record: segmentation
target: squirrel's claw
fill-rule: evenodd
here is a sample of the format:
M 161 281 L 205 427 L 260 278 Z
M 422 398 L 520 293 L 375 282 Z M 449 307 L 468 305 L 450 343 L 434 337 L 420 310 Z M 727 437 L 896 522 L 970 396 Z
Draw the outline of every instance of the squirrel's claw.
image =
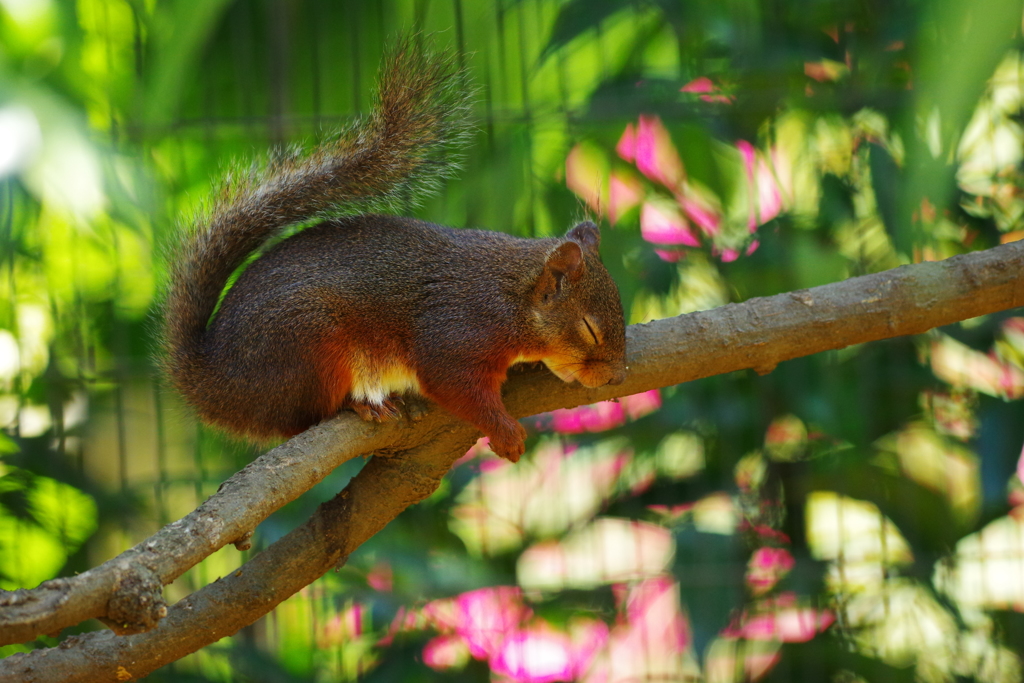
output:
M 401 417 L 401 412 L 397 404 L 404 403 L 400 396 L 396 395 L 391 395 L 383 400 L 380 404 L 372 403 L 361 401 L 349 401 L 348 406 L 358 414 L 363 421 L 385 422 L 396 420 Z
M 512 423 L 501 428 L 488 435 L 491 449 L 499 456 L 514 463 L 518 462 L 525 451 L 525 441 L 527 437 L 527 433 L 520 423 L 510 419 Z

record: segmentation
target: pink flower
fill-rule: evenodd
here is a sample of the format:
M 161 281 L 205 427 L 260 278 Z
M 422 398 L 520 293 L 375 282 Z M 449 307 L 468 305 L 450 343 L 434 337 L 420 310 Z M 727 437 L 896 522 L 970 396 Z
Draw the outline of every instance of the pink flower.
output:
M 724 104 L 731 104 L 735 100 L 734 96 L 728 95 L 701 95 L 700 99 L 706 102 Z
M 696 93 L 706 93 L 715 92 L 717 89 L 711 80 L 706 77 L 699 77 L 684 85 L 680 90 L 681 92 Z
M 625 424 L 626 419 L 622 404 L 609 401 L 605 401 L 594 404 L 570 409 L 559 409 L 551 412 L 551 429 L 556 432 L 566 434 L 573 434 L 605 431 Z
M 640 221 L 642 237 L 649 242 L 668 245 L 684 245 L 694 247 L 700 246 L 700 242 L 688 225 L 686 220 L 671 204 L 656 204 L 648 201 L 642 206 Z
M 761 547 L 754 552 L 749 560 L 746 579 L 748 584 L 755 595 L 762 595 L 775 586 L 782 577 L 789 573 L 796 564 L 792 556 L 785 548 Z
M 1024 371 L 1013 365 L 999 359 L 998 355 L 992 353 L 987 354 L 971 349 L 947 336 L 933 342 L 931 348 L 931 361 L 933 373 L 940 379 L 955 386 L 966 386 L 993 396 L 1013 399 L 1024 395 Z
M 635 162 L 636 154 L 636 133 L 632 123 L 628 123 L 616 147 L 616 151 L 623 160 L 631 163 Z
M 617 222 L 623 215 L 640 203 L 643 197 L 643 187 L 638 179 L 632 175 L 619 171 L 615 171 L 611 174 L 608 212 L 609 218 L 613 223 Z
M 694 192 L 690 192 L 678 198 L 681 206 L 687 217 L 702 230 L 706 236 L 715 236 L 721 231 L 721 215 L 707 201 L 700 199 Z
M 520 589 L 513 586 L 496 586 L 471 591 L 452 598 L 435 600 L 428 603 L 421 609 L 411 611 L 403 616 L 401 612 L 392 625 L 392 633 L 408 630 L 418 630 L 431 627 L 444 634 L 456 634 L 465 641 L 473 658 L 486 659 L 496 652 L 507 635 L 515 630 L 533 614 L 523 602 Z
M 734 101 L 734 97 L 727 95 L 712 93 L 719 93 L 720 89 L 707 77 L 698 77 L 685 85 L 679 91 L 689 93 L 700 94 L 700 99 L 707 102 L 729 104 Z
M 1024 448 L 1022 448 L 1022 451 L 1018 461 L 1017 470 L 1017 475 L 1023 485 L 1024 483 Z
M 587 618 L 574 618 L 569 621 L 569 633 L 573 646 L 575 665 L 575 678 L 579 678 L 589 670 L 597 655 L 606 647 L 609 635 L 609 628 L 604 622 Z
M 422 617 L 416 623 L 416 630 L 431 627 L 443 633 L 454 632 L 459 624 L 462 617 L 456 598 L 434 600 L 423 606 L 419 613 Z M 416 613 L 412 609 L 410 615 Z
M 508 634 L 518 629 L 523 622 L 531 616 L 531 610 L 523 603 L 520 589 L 512 586 L 500 586 L 480 589 L 461 594 L 455 600 L 456 614 L 455 631 L 465 639 L 473 656 L 479 659 L 485 659 L 498 651 Z
M 661 504 L 653 504 L 646 506 L 648 510 L 663 518 L 666 523 L 675 521 L 687 514 L 694 508 L 694 503 L 685 503 L 672 506 Z
M 766 434 L 765 441 L 766 446 L 771 447 L 799 445 L 807 441 L 808 437 L 805 425 L 799 418 L 793 415 L 785 415 L 777 418 L 770 424 Z
M 795 566 L 795 561 L 789 551 L 783 548 L 760 547 L 751 555 L 750 566 L 762 569 L 769 569 L 777 571 L 788 572 Z
M 470 653 L 465 640 L 458 635 L 440 635 L 427 642 L 422 653 L 424 663 L 434 669 L 439 671 L 462 668 L 468 661 Z
M 742 615 L 722 632 L 722 636 L 743 638 L 749 640 L 772 640 L 784 642 L 807 642 L 819 633 L 824 632 L 835 620 L 835 616 L 829 611 L 797 606 L 795 594 L 786 593 L 773 600 L 762 601 L 759 612 L 752 614 L 745 611 Z
M 607 198 L 605 187 L 608 174 L 607 162 L 598 150 L 581 142 L 572 148 L 566 159 L 566 184 L 574 193 L 584 200 L 593 211 L 601 214 L 607 207 Z
M 739 255 L 738 250 L 732 249 L 724 249 L 719 252 L 720 260 L 725 263 L 732 262 L 738 259 Z M 717 249 L 713 251 L 717 251 Z
M 575 676 L 575 664 L 572 643 L 566 635 L 548 628 L 534 627 L 529 629 L 511 633 L 489 664 L 496 674 L 505 676 L 514 681 L 526 683 L 548 683 L 556 681 L 571 681 Z
M 993 352 L 990 355 L 997 361 L 1000 369 L 999 386 L 1002 394 L 1011 400 L 1019 398 L 1024 395 L 1024 374 L 1015 366 L 1007 362 L 998 361 L 997 355 Z
M 835 620 L 831 613 L 806 608 L 781 610 L 775 613 L 756 616 L 746 620 L 735 635 L 751 640 L 778 640 L 782 642 L 807 642 L 826 629 Z
M 744 525 L 743 529 L 749 529 L 759 536 L 764 541 L 771 541 L 788 544 L 792 541 L 788 535 L 767 525 Z
M 658 475 L 656 471 L 652 469 L 638 475 L 631 484 L 629 490 L 632 495 L 637 496 L 641 494 L 652 486 L 657 480 Z
M 1005 334 L 1012 334 L 1014 333 L 1024 335 L 1024 318 L 1020 317 L 1012 317 L 1004 321 L 1002 325 L 1002 332 Z
M 535 424 L 541 429 L 547 428 L 559 433 L 570 434 L 605 431 L 625 424 L 627 418 L 635 420 L 653 412 L 661 406 L 660 393 L 657 389 L 634 395 L 623 397 L 617 401 L 605 401 L 589 405 L 568 409 L 559 409 L 540 416 Z
M 829 82 L 839 80 L 848 70 L 843 63 L 829 60 L 823 60 L 816 62 L 804 62 L 804 71 L 805 75 L 819 82 Z
M 354 603 L 350 609 L 344 615 L 353 634 L 357 637 L 361 635 L 363 631 L 364 609 L 361 603 Z
M 624 160 L 635 163 L 637 167 L 645 176 L 671 189 L 677 188 L 683 179 L 683 168 L 682 163 L 667 131 L 657 116 L 641 115 L 636 129 L 629 123 L 615 148 Z
M 623 405 L 630 420 L 635 420 L 654 412 L 660 408 L 662 403 L 659 389 L 653 389 L 648 391 L 620 398 L 620 403 Z
M 742 252 L 738 249 L 726 248 L 720 249 L 717 247 L 712 247 L 712 254 L 719 257 L 722 262 L 725 263 L 736 261 Z M 753 253 L 759 246 L 759 241 L 753 240 L 742 253 L 749 255 Z
M 719 647 L 713 648 L 708 652 L 705 664 L 705 673 L 708 680 L 730 680 L 758 681 L 774 667 L 781 659 L 781 647 L 777 644 L 765 641 L 755 642 L 743 641 L 731 636 L 731 638 L 719 638 Z M 743 677 L 737 676 L 742 671 Z
M 740 152 L 743 160 L 744 166 L 748 174 L 752 174 L 756 158 L 756 154 L 752 145 L 748 142 L 744 140 L 739 140 L 736 144 L 737 148 Z
M 568 626 L 568 633 L 553 628 L 545 622 L 539 620 L 525 628 L 509 634 L 498 653 L 490 661 L 492 671 L 507 680 L 525 683 L 542 683 L 577 680 L 587 672 L 595 658 L 607 643 L 609 630 L 603 622 L 590 619 L 573 619 Z
M 753 146 L 747 141 L 740 140 L 735 144 L 741 155 L 747 178 L 749 209 L 748 227 L 752 233 L 761 225 L 775 217 L 782 211 L 783 203 L 779 183 L 771 167 L 761 156 L 757 154 Z
M 370 571 L 367 575 L 367 582 L 370 587 L 379 592 L 391 592 L 393 585 L 393 573 L 389 564 L 385 562 L 378 562 Z
M 470 656 L 487 660 L 493 672 L 505 680 L 526 683 L 544 683 L 575 680 L 585 673 L 608 640 L 608 627 L 601 622 L 590 619 L 570 619 L 567 632 L 557 630 L 542 620 L 531 620 L 531 611 L 523 604 L 520 590 L 510 585 L 467 592 L 453 599 L 433 601 L 422 609 L 427 621 L 418 620 L 417 625 L 420 629 L 432 626 L 443 633 L 428 642 L 423 651 L 423 662 L 436 670 L 459 668 L 465 665 Z M 405 624 L 410 619 L 401 613 L 395 622 Z M 391 644 L 389 636 L 381 645 Z M 394 624 L 391 631 L 398 632 Z
M 616 597 L 623 601 L 625 620 L 616 625 L 609 633 L 606 650 L 596 658 L 585 679 L 588 683 L 609 682 L 677 680 L 680 658 L 692 642 L 687 621 L 680 608 L 678 585 L 669 576 L 658 576 L 640 582 L 627 589 L 625 585 L 612 586 Z
M 654 250 L 655 254 L 664 261 L 671 263 L 675 263 L 685 258 L 687 254 L 684 249 L 663 249 L 655 248 Z
M 659 576 L 642 581 L 630 591 L 626 604 L 627 619 L 630 624 L 643 625 L 656 630 L 664 638 L 663 642 L 679 652 L 689 644 L 689 630 L 678 611 L 670 603 L 677 602 L 678 586 L 670 576 Z
M 395 636 L 400 633 L 418 630 L 425 628 L 427 622 L 423 614 L 420 610 L 408 610 L 404 607 L 400 607 L 396 615 L 392 621 L 386 634 L 375 644 L 379 647 L 383 647 L 390 646 L 393 642 Z
M 332 647 L 355 639 L 363 634 L 363 622 L 366 613 L 361 603 L 353 603 L 347 608 L 327 621 L 324 625 L 323 630 L 316 638 L 319 647 Z

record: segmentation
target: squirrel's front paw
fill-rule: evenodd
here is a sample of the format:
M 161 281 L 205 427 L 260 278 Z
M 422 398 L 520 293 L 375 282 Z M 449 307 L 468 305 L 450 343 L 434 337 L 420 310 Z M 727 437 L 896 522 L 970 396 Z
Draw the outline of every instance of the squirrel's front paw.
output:
M 490 447 L 496 454 L 514 463 L 518 461 L 525 450 L 525 441 L 527 433 L 524 427 L 517 422 L 513 421 L 508 425 L 502 425 L 501 429 L 492 434 L 488 435 Z

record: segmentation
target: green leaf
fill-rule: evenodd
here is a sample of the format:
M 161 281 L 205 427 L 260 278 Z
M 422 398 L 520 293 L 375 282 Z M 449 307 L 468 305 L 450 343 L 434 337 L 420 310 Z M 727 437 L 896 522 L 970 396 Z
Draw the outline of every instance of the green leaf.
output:
M 8 516 L 0 510 L 0 588 L 12 590 L 24 587 L 34 587 L 43 581 L 53 578 L 65 563 L 67 555 L 63 546 L 57 538 L 34 524 Z
M 904 124 L 907 132 L 918 126 L 935 121 L 939 148 L 934 151 L 923 141 L 906 136 L 912 142 L 907 149 L 907 187 L 902 196 L 902 214 L 908 217 L 919 208 L 923 198 L 928 198 L 940 211 L 955 203 L 955 165 L 950 161 L 962 134 L 990 78 L 1012 44 L 1020 26 L 1023 0 L 947 0 L 933 4 L 930 24 L 922 34 L 926 39 L 922 44 L 914 81 L 918 86 L 915 110 Z M 906 252 L 923 238 L 919 230 L 899 230 L 897 237 L 908 232 L 909 238 L 897 239 L 897 248 Z
M 27 492 L 28 508 L 34 519 L 48 532 L 68 545 L 69 550 L 75 550 L 94 533 L 97 527 L 97 506 L 93 499 L 87 494 L 71 486 L 47 477 L 35 477 L 33 487 Z
M 19 445 L 12 439 L 4 433 L 0 431 L 0 455 L 18 453 L 20 449 Z
M 604 20 L 622 10 L 634 7 L 635 3 L 630 0 L 569 0 L 562 7 L 559 13 L 547 45 L 542 54 L 540 60 L 542 62 L 554 53 L 587 31 L 598 28 Z
M 181 1 L 170 3 L 162 3 L 151 24 L 159 26 L 161 30 L 153 32 L 157 43 L 153 59 L 154 65 L 146 92 L 143 119 L 147 125 L 173 117 L 178 107 L 187 78 L 194 78 L 201 52 L 225 10 L 231 4 L 229 0 L 206 0 L 202 2 Z
M 902 215 L 899 199 L 902 195 L 903 185 L 902 174 L 896 162 L 888 151 L 880 145 L 873 143 L 868 143 L 872 186 L 875 196 L 879 214 L 889 234 L 896 240 L 896 236 L 907 226 L 910 216 Z

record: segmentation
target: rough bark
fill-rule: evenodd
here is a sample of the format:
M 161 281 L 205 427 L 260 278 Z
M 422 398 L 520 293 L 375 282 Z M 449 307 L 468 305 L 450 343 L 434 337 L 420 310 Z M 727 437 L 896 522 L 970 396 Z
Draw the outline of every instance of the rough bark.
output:
M 309 521 L 254 557 L 234 574 L 207 586 L 173 606 L 153 630 L 121 637 L 109 631 L 68 638 L 60 647 L 11 656 L 0 663 L 0 679 L 31 681 L 117 681 L 141 676 L 244 627 L 342 561 L 405 508 L 431 494 L 453 461 L 476 439 L 476 430 L 431 407 L 415 421 L 373 426 L 346 416 L 320 425 L 256 461 L 225 484 L 200 510 L 217 510 L 217 522 L 200 525 L 195 512 L 119 557 L 139 557 L 157 537 L 163 548 L 188 548 L 188 560 L 177 564 L 174 558 L 143 565 L 161 577 L 178 575 L 201 558 L 238 538 L 272 511 L 321 479 L 334 465 L 377 448 L 378 454 L 336 499 L 322 505 Z M 961 320 L 1024 305 L 1024 241 L 935 263 L 916 264 L 831 285 L 764 298 L 628 328 L 629 377 L 623 385 L 592 390 L 563 384 L 543 370 L 516 373 L 507 385 L 506 404 L 517 417 L 582 404 L 742 369 L 770 372 L 780 361 L 865 342 L 916 333 Z M 17 627 L 19 633 L 32 632 L 30 596 L 44 587 L 20 593 L 24 609 L 18 619 L 7 619 L 7 607 L 0 608 L 0 636 Z M 117 593 L 108 583 L 82 583 L 75 591 L 108 590 L 89 602 L 98 617 Z M 268 496 L 274 501 L 254 512 L 225 506 L 225 497 L 236 503 Z M 48 624 L 70 625 L 60 606 Z M 192 541 L 183 540 L 199 532 L 210 536 Z M 384 447 L 395 457 L 379 457 Z

